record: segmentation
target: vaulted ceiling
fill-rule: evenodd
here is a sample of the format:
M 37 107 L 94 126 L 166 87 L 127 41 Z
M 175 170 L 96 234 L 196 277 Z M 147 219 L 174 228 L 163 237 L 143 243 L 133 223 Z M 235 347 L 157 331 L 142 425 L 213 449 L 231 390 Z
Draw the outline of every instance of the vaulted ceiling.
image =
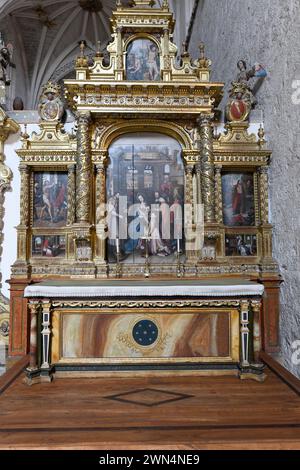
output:
M 110 39 L 110 21 L 111 13 L 116 4 L 116 0 L 0 0 L 0 29 L 6 40 L 14 44 L 14 60 L 16 67 L 14 84 L 10 91 L 11 97 L 20 96 L 23 100 L 27 109 L 32 109 L 36 107 L 41 85 L 51 78 L 57 81 L 72 75 L 74 68 L 74 60 L 78 52 L 78 41 L 85 39 L 91 54 L 96 50 L 98 40 L 104 48 Z M 178 42 L 183 40 L 187 30 L 194 0 L 170 0 L 170 5 L 179 20 L 177 24 L 176 34 Z

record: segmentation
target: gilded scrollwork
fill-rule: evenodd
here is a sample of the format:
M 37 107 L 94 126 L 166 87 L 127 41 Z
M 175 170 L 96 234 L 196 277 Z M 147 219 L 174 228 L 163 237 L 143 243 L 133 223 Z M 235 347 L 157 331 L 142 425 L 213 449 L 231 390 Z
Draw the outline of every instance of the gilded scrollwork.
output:
M 77 146 L 78 144 L 77 153 L 76 182 L 76 186 L 78 189 L 76 193 L 76 221 L 79 223 L 89 223 L 90 217 L 90 200 L 91 162 L 90 137 L 89 133 L 90 113 L 86 112 L 87 113 L 80 113 L 78 119 Z
M 124 308 L 135 309 L 145 308 L 149 309 L 156 308 L 203 308 L 210 307 L 214 308 L 227 307 L 240 307 L 240 300 L 236 299 L 231 299 L 229 300 L 175 300 L 165 301 L 157 300 L 133 301 L 124 301 L 120 300 L 114 301 L 104 301 L 100 300 L 94 301 L 90 300 L 84 301 L 69 301 L 65 300 L 57 301 L 52 301 L 52 307 L 55 308 L 85 308 L 83 307 L 92 308 L 103 308 L 120 309 Z
M 268 167 L 264 166 L 259 169 L 259 182 L 260 204 L 260 215 L 261 223 L 266 226 L 269 222 L 269 210 L 268 189 Z
M 213 142 L 213 131 L 211 122 L 212 116 L 210 115 L 201 115 L 199 121 L 200 134 L 202 149 L 201 153 L 202 177 L 201 185 L 202 187 L 202 199 L 205 209 L 205 221 L 209 223 L 215 223 L 215 184 L 214 165 Z

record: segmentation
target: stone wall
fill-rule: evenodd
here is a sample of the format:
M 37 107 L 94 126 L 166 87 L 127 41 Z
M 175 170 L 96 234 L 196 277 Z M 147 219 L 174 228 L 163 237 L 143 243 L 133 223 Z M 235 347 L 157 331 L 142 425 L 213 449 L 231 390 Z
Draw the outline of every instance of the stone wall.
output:
M 200 41 L 205 41 L 207 54 L 213 61 L 213 79 L 226 82 L 226 91 L 237 72 L 237 61 L 243 58 L 250 64 L 259 62 L 265 65 L 269 74 L 258 94 L 259 108 L 263 110 L 266 135 L 270 148 L 273 149 L 273 158 L 270 170 L 271 220 L 274 226 L 274 256 L 279 263 L 284 282 L 281 293 L 281 337 L 282 361 L 291 371 L 300 377 L 300 367 L 292 363 L 293 342 L 300 339 L 300 160 L 300 93 L 298 93 L 299 104 L 293 103 L 293 82 L 300 79 L 300 0 L 200 0 L 190 47 L 190 51 L 194 57 L 198 56 L 197 46 Z

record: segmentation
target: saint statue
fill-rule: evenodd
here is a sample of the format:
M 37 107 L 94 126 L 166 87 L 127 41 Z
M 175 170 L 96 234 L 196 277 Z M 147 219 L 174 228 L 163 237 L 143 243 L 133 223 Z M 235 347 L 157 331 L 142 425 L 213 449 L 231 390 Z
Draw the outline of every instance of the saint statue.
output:
M 9 76 L 10 68 L 16 68 L 15 64 L 12 61 L 13 52 L 13 48 L 12 44 L 9 44 L 5 45 L 0 32 L 0 82 L 2 82 L 5 86 L 9 86 L 11 82 L 11 80 Z

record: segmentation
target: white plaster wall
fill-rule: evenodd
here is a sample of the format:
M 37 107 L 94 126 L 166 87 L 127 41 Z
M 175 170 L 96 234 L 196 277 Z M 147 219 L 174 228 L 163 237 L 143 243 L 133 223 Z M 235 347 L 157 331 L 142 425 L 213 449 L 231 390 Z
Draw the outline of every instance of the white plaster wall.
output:
M 274 255 L 279 263 L 284 280 L 281 292 L 281 337 L 283 362 L 293 372 L 300 377 L 300 366 L 292 363 L 293 342 L 300 339 L 300 134 L 299 130 L 300 116 L 300 93 L 298 93 L 298 104 L 293 103 L 293 82 L 300 79 L 300 0 L 200 0 L 190 48 L 193 55 L 198 57 L 197 45 L 200 39 L 205 42 L 207 55 L 212 59 L 213 79 L 226 82 L 226 91 L 237 72 L 237 61 L 242 58 L 251 64 L 257 61 L 265 65 L 269 74 L 258 94 L 259 109 L 263 110 L 266 135 L 268 146 L 274 151 L 270 170 L 271 219 L 274 226 Z
M 13 172 L 12 190 L 6 193 L 5 200 L 4 233 L 3 250 L 1 265 L 2 279 L 2 294 L 9 298 L 9 286 L 5 281 L 10 278 L 10 268 L 16 259 L 17 251 L 17 240 L 16 227 L 19 223 L 20 207 L 20 176 L 18 168 L 19 164 L 19 158 L 15 151 L 21 147 L 20 134 L 16 134 L 9 137 L 5 145 L 6 165 L 10 167 Z M 35 124 L 28 124 L 28 132 L 37 131 L 39 127 Z

